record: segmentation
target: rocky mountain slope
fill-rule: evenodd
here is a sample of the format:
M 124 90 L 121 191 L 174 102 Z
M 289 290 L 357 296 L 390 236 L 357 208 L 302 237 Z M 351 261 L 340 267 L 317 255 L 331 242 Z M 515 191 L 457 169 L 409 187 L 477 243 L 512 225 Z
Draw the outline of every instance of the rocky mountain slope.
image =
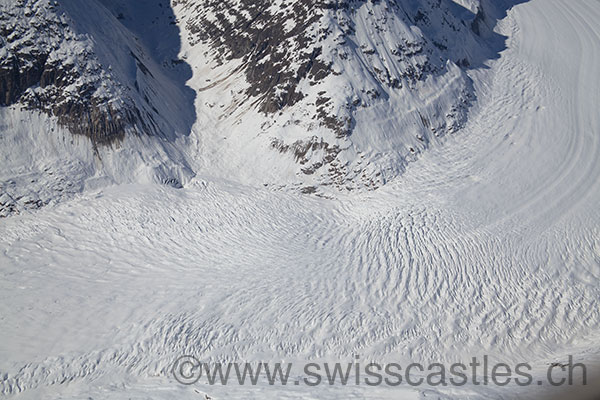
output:
M 129 3 L 136 8 L 136 14 L 126 14 L 108 2 L 95 1 L 3 0 L 0 4 L 0 171 L 0 213 L 5 214 L 53 202 L 89 187 L 110 183 L 152 181 L 178 186 L 193 174 L 182 154 L 182 147 L 174 142 L 189 135 L 195 118 L 193 91 L 182 83 L 191 75 L 189 67 L 177 58 L 179 41 L 178 28 L 172 24 L 172 10 L 155 1 Z M 135 30 L 136 26 L 142 26 L 162 37 L 163 47 L 158 47 L 147 32 Z M 133 17 L 137 22 L 133 25 L 129 23 Z
M 2 48 L 2 59 L 0 63 L 0 106 L 19 104 L 30 110 L 40 110 L 55 117 L 73 133 L 89 136 L 94 144 L 103 144 L 123 138 L 126 133 L 148 134 L 165 136 L 188 133 L 171 117 L 180 115 L 173 106 L 168 107 L 169 99 L 185 110 L 185 95 L 174 90 L 175 84 L 169 85 L 169 69 L 177 67 L 176 49 L 170 66 L 160 58 L 166 56 L 153 49 L 147 49 L 141 39 L 117 20 L 125 19 L 122 14 L 115 16 L 100 2 L 57 1 L 43 0 L 34 1 L 16 0 L 2 2 L 1 7 L 0 28 Z M 149 12 L 144 10 L 142 17 Z
M 3 165 L 0 183 L 5 213 L 24 207 L 23 197 L 37 206 L 94 182 L 154 181 L 180 186 L 197 174 L 226 178 L 248 184 L 295 188 L 307 193 L 333 193 L 340 190 L 375 189 L 402 171 L 406 163 L 440 137 L 457 131 L 466 121 L 469 106 L 476 96 L 466 70 L 486 57 L 487 45 L 479 36 L 482 15 L 479 2 L 442 0 L 316 1 L 174 0 L 170 3 L 158 0 L 129 1 L 125 0 L 2 0 L 0 22 L 0 149 Z
M 464 71 L 485 51 L 472 26 L 477 14 L 451 1 L 246 1 L 242 0 L 214 1 L 176 0 L 174 6 L 185 33 L 184 56 L 194 69 L 194 77 L 189 84 L 198 92 L 197 109 L 209 110 L 213 117 L 209 122 L 223 133 L 216 140 L 204 139 L 216 154 L 209 164 L 219 164 L 222 171 L 234 159 L 239 170 L 251 170 L 248 176 L 259 176 L 267 182 L 299 182 L 309 189 L 329 185 L 345 188 L 378 188 L 389 178 L 398 174 L 406 162 L 438 137 L 457 131 L 464 123 L 469 105 L 474 97 L 471 82 Z M 275 162 L 256 164 L 256 155 L 268 153 L 268 147 L 283 155 Z M 466 4 L 479 11 L 478 2 Z

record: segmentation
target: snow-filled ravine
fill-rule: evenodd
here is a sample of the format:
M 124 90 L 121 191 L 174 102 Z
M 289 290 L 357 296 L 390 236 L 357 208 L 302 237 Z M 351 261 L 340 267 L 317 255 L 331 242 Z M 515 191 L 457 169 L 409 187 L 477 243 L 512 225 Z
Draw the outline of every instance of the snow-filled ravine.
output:
M 253 187 L 200 175 L 182 190 L 148 183 L 90 188 L 68 200 L 0 220 L 0 394 L 11 399 L 205 399 L 279 399 L 546 398 L 569 388 L 470 385 L 455 387 L 317 386 L 211 386 L 203 379 L 191 387 L 177 383 L 171 373 L 172 362 L 180 355 L 191 354 L 205 361 L 306 362 L 347 362 L 358 354 L 362 360 L 405 363 L 455 362 L 485 355 L 508 364 L 531 363 L 535 378 L 544 377 L 549 364 L 566 362 L 569 355 L 586 364 L 590 378 L 600 363 L 600 74 L 600 2 L 593 0 L 532 0 L 515 5 L 495 29 L 508 37 L 500 58 L 470 72 L 478 97 L 465 128 L 427 151 L 400 176 L 375 192 L 340 194 L 335 200 Z

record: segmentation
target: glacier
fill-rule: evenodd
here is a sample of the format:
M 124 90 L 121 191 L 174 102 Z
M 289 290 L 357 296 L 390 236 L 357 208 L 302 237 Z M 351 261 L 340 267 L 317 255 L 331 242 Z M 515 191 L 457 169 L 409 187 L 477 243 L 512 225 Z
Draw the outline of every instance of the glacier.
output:
M 446 79 L 457 84 L 441 94 L 443 107 L 471 84 L 474 96 L 457 131 L 437 137 L 432 133 L 413 157 L 401 152 L 423 143 L 415 136 L 425 125 L 403 137 L 385 138 L 386 129 L 373 128 L 389 111 L 384 104 L 363 110 L 350 136 L 338 138 L 321 125 L 314 130 L 329 142 L 352 143 L 338 155 L 359 174 L 386 176 L 375 191 L 349 176 L 338 188 L 317 173 L 306 175 L 294 158 L 269 147 L 274 137 L 283 141 L 306 140 L 306 130 L 283 126 L 308 104 L 298 103 L 271 117 L 252 112 L 206 111 L 206 103 L 223 110 L 235 99 L 220 94 L 247 88 L 243 73 L 203 91 L 201 84 L 235 65 L 235 60 L 213 70 L 204 60 L 204 45 L 187 43 L 183 17 L 180 56 L 198 71 L 181 71 L 194 95 L 166 68 L 151 49 L 153 36 L 130 23 L 122 1 L 101 2 L 124 18 L 122 36 L 147 38 L 139 47 L 154 78 L 140 73 L 148 91 L 167 91 L 173 102 L 192 100 L 196 107 L 164 111 L 160 135 L 129 134 L 108 146 L 97 146 L 86 135 L 74 135 L 53 116 L 15 104 L 0 108 L 0 202 L 7 217 L 0 219 L 0 394 L 13 399 L 200 399 L 366 398 L 371 399 L 531 399 L 569 396 L 567 388 L 469 385 L 456 387 L 267 386 L 179 385 L 170 372 L 175 358 L 188 353 L 208 362 L 339 362 L 355 357 L 382 362 L 453 362 L 484 354 L 504 363 L 531 362 L 535 379 L 544 377 L 549 364 L 565 362 L 569 355 L 587 364 L 591 377 L 600 367 L 600 154 L 600 122 L 597 110 L 600 93 L 600 4 L 593 0 L 559 0 L 501 1 L 496 23 L 482 22 L 482 35 L 501 42 L 498 57 L 487 56 L 467 68 L 445 63 L 448 72 L 428 88 L 434 91 Z M 121 88 L 131 87 L 141 71 L 131 57 L 114 76 Z M 462 13 L 475 16 L 479 2 L 460 0 Z M 421 106 L 399 94 L 391 107 Z M 81 3 L 64 1 L 75 16 L 86 13 Z M 141 95 L 131 94 L 131 102 L 152 115 Z M 183 2 L 175 6 L 175 19 L 187 14 Z M 267 120 L 266 135 L 251 134 Z M 306 163 L 316 162 L 323 155 L 315 150 Z M 335 91 L 336 83 L 322 82 L 328 91 Z M 415 114 L 406 121 L 424 122 Z M 94 49 L 101 64 L 105 54 Z M 401 116 L 389 124 L 404 124 Z

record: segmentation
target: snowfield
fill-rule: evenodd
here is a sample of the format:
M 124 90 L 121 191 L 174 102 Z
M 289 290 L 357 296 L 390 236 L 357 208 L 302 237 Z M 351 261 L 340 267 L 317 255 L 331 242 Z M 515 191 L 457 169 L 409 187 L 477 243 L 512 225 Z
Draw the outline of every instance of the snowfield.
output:
M 600 365 L 600 79 L 600 3 L 595 0 L 532 0 L 515 5 L 495 29 L 508 38 L 500 58 L 470 72 L 478 95 L 464 129 L 430 148 L 402 174 L 375 192 L 343 193 L 331 199 L 246 185 L 201 172 L 181 189 L 147 183 L 113 185 L 91 184 L 71 199 L 0 220 L 0 393 L 8 399 L 205 399 L 205 394 L 215 399 L 422 399 L 536 399 L 567 390 L 543 386 L 386 387 L 346 386 L 211 386 L 202 381 L 189 387 L 178 384 L 169 373 L 175 358 L 188 353 L 206 361 L 295 362 L 345 362 L 358 355 L 364 360 L 383 362 L 457 362 L 484 355 L 505 363 L 530 362 L 537 381 L 552 362 L 566 362 L 569 355 L 587 364 L 590 378 Z M 9 118 L 2 120 L 2 135 L 8 138 L 11 125 Z

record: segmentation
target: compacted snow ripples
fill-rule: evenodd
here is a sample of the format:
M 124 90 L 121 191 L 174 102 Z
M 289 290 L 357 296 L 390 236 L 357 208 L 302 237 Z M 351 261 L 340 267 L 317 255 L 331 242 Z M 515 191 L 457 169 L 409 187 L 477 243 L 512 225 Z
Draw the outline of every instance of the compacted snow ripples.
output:
M 600 358 L 600 251 L 599 128 L 597 108 L 599 94 L 600 8 L 597 1 L 534 0 L 516 6 L 497 28 L 508 36 L 507 49 L 489 70 L 473 71 L 479 98 L 466 128 L 409 165 L 405 174 L 378 191 L 324 199 L 200 178 L 183 190 L 144 185 L 109 187 L 34 213 L 8 218 L 0 222 L 0 393 L 18 398 L 79 398 L 85 393 L 94 398 L 199 398 L 199 391 L 222 398 L 410 398 L 435 394 L 439 398 L 512 398 L 534 396 L 531 391 L 483 387 L 425 389 L 299 388 L 181 387 L 169 378 L 170 365 L 178 355 L 193 354 L 206 361 L 345 361 L 357 354 L 368 360 L 403 362 L 449 362 L 486 354 L 504 362 L 530 362 L 542 375 L 548 363 L 564 361 L 569 354 L 592 364 Z

